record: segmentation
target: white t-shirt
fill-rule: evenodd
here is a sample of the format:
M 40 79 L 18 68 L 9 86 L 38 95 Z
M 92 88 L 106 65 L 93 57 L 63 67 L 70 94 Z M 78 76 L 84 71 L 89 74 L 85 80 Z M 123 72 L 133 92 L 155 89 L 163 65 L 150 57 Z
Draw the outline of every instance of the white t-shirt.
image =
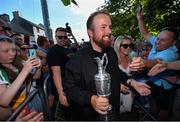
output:
M 125 69 L 120 65 L 118 65 L 120 69 L 124 72 L 129 76 L 131 76 L 131 71 L 129 67 L 129 66 Z

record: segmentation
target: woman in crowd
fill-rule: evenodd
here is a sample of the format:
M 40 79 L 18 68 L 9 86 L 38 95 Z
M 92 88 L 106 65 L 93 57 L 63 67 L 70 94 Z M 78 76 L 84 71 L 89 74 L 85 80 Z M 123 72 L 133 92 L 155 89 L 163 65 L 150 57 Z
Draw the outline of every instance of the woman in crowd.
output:
M 116 40 L 115 39 L 114 48 L 118 58 L 119 68 L 129 76 L 131 76 L 131 72 L 129 66 L 129 65 L 131 62 L 130 56 L 129 55 L 132 50 L 133 47 L 132 38 L 125 36 L 118 36 Z M 129 87 L 125 86 L 126 85 L 121 84 L 121 98 L 120 113 L 126 112 L 130 112 L 131 110 L 132 105 L 133 101 L 133 98 L 131 92 L 129 91 Z

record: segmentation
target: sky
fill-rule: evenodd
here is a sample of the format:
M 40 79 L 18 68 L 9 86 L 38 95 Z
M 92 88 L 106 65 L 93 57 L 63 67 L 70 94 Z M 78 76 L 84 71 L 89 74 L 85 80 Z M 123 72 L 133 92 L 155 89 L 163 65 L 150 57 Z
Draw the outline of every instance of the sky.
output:
M 65 23 L 68 22 L 72 29 L 73 33 L 78 41 L 81 42 L 81 39 L 84 38 L 86 42 L 87 41 L 89 40 L 88 37 L 86 29 L 86 22 L 88 17 L 92 12 L 96 11 L 97 8 L 103 5 L 105 0 L 76 0 L 77 4 L 78 2 L 79 7 L 78 7 L 71 3 L 72 4 L 68 6 L 64 6 L 61 0 L 47 0 L 48 4 L 48 8 L 50 21 L 51 28 L 53 31 L 53 35 L 55 30 L 58 27 L 65 27 Z M 12 12 L 15 11 L 20 11 L 22 15 L 22 17 L 36 24 L 42 23 L 43 25 L 43 20 L 40 0 L 0 0 L 0 14 L 4 14 L 5 13 L 9 15 L 11 20 L 13 19 L 13 15 Z

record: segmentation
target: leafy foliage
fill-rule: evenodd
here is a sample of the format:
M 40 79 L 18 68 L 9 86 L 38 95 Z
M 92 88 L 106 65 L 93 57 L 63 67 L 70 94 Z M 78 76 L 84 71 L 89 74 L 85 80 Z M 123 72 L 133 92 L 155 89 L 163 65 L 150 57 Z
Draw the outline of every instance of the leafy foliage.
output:
M 67 6 L 71 4 L 71 2 L 77 6 L 78 6 L 77 2 L 74 0 L 61 0 L 64 5 Z
M 148 27 L 153 33 L 157 33 L 159 29 L 160 29 L 165 26 L 169 26 L 177 28 L 180 32 L 180 0 L 141 0 L 141 3 L 143 7 L 144 19 L 145 22 Z M 108 11 L 112 16 L 112 24 L 113 33 L 115 36 L 122 35 L 130 35 L 134 38 L 138 38 L 141 36 L 140 35 L 136 18 L 137 7 L 139 3 L 139 0 L 108 0 L 105 5 L 100 8 L 100 9 L 104 9 Z
M 71 4 L 71 1 L 69 0 L 61 0 L 64 5 L 67 6 Z

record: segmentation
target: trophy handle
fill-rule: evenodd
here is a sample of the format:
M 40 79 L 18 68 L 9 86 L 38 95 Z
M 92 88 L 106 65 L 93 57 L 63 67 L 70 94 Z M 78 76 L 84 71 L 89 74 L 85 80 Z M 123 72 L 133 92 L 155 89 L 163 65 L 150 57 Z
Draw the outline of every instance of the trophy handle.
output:
M 102 58 L 102 62 L 103 64 L 105 60 L 106 62 L 105 63 L 104 70 L 105 70 L 108 63 L 108 58 L 106 53 L 105 52 Z

